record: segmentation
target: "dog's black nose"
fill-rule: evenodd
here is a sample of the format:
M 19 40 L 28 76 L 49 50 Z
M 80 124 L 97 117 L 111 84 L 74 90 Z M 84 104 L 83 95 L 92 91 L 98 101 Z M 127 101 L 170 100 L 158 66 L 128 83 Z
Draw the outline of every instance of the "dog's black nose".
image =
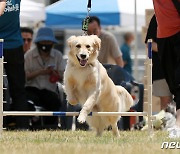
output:
M 86 59 L 86 55 L 82 54 L 80 54 L 80 56 L 82 59 Z

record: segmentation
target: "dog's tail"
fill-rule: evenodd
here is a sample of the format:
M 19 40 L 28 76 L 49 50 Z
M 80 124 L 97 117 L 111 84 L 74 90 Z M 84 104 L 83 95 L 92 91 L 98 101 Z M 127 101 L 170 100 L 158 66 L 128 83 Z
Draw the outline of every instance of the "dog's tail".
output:
M 117 87 L 117 91 L 119 95 L 120 98 L 119 111 L 122 112 L 128 111 L 133 104 L 133 100 L 131 95 L 129 93 L 124 87 L 120 86 L 115 86 Z

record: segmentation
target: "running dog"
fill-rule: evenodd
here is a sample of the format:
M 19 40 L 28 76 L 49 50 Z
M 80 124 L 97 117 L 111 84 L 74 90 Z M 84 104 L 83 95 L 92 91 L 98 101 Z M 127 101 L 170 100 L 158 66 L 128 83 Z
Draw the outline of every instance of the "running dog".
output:
M 133 100 L 130 94 L 126 90 L 126 89 L 120 86 L 115 86 L 113 82 L 109 77 L 106 70 L 103 66 L 97 59 L 101 44 L 101 40 L 95 35 L 88 36 L 71 36 L 67 41 L 70 48 L 68 55 L 68 59 L 67 64 L 64 75 L 64 90 L 67 96 L 67 100 L 71 105 L 75 105 L 79 103 L 83 106 L 78 117 L 78 122 L 83 123 L 87 120 L 88 124 L 96 130 L 98 137 L 102 134 L 103 130 L 111 125 L 114 136 L 119 136 L 119 132 L 117 126 L 117 122 L 121 116 L 105 116 L 87 117 L 90 112 L 117 112 L 128 111 L 133 104 Z

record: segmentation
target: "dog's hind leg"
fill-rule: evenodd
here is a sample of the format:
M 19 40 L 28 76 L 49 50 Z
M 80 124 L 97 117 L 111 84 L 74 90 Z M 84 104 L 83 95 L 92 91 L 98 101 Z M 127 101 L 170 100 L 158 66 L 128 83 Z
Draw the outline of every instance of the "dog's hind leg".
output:
M 117 125 L 117 123 L 111 125 L 112 127 L 112 131 L 114 136 L 119 137 L 120 137 L 119 131 Z
M 101 127 L 96 128 L 96 136 L 98 137 L 102 136 L 103 130 L 104 132 L 104 127 L 99 126 Z
M 105 126 L 102 118 L 100 117 L 87 117 L 87 121 L 90 126 L 96 131 L 96 135 L 97 137 L 101 136 L 105 128 Z
M 94 117 L 96 118 L 96 122 L 98 122 L 95 127 L 96 127 L 96 136 L 98 137 L 102 136 L 102 134 L 105 128 L 106 127 L 102 118 L 100 117 Z
M 115 117 L 111 117 L 107 118 L 109 119 L 109 122 L 112 128 L 113 135 L 117 137 L 120 137 L 119 132 L 117 125 L 117 120 L 118 122 L 119 117 L 117 117 L 113 116 Z

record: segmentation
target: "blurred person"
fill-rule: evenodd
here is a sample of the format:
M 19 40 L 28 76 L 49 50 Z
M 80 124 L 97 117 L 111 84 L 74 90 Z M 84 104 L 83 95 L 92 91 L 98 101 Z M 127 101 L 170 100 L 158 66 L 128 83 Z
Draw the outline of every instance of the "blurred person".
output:
M 61 104 L 58 93 L 57 92 L 57 86 L 56 82 L 60 81 L 62 78 L 65 67 L 64 60 L 63 60 L 61 52 L 55 49 L 53 49 L 53 45 L 58 42 L 55 38 L 52 29 L 51 29 L 47 27 L 43 27 L 38 30 L 37 35 L 34 42 L 37 45 L 25 54 L 25 69 L 27 81 L 26 84 L 27 99 L 31 102 L 36 106 L 40 106 L 49 111 L 59 111 L 60 109 Z M 53 124 L 57 126 L 58 122 L 58 118 L 56 117 L 50 117 L 46 118 L 46 117 L 42 119 L 47 119 L 45 122 L 46 125 L 51 125 Z
M 176 124 L 170 129 L 169 130 L 169 137 L 172 138 L 180 138 L 180 10 L 179 5 L 180 7 L 180 1 L 178 0 L 153 0 L 155 12 L 156 17 L 158 25 L 157 30 L 157 40 L 158 50 L 160 57 L 162 65 L 163 70 L 165 75 L 165 78 L 168 84 L 169 88 L 171 92 L 174 96 L 174 100 L 176 103 Z
M 89 20 L 88 29 L 88 35 L 92 35 L 93 34 L 98 36 L 101 40 L 101 48 L 99 53 L 98 60 L 103 64 L 116 64 L 122 67 L 123 67 L 122 53 L 121 52 L 118 45 L 117 41 L 115 37 L 112 33 L 105 31 L 101 29 L 101 26 L 99 18 L 95 16 L 91 16 Z
M 120 49 L 121 49 L 123 59 L 124 65 L 124 67 L 123 67 L 128 73 L 132 75 L 132 66 L 131 51 L 131 46 L 134 40 L 134 36 L 132 32 L 128 32 L 124 34 L 124 42 L 121 47 Z
M 4 10 L 6 6 L 6 0 L 0 0 L 0 17 L 4 12 Z
M 27 27 L 21 27 L 21 34 L 24 42 L 23 47 L 24 53 L 25 53 L 29 50 L 30 50 L 32 44 L 33 34 L 33 30 L 31 28 Z
M 20 30 L 20 21 L 19 17 L 20 13 L 20 4 L 21 0 L 10 0 L 12 1 L 7 1 L 6 7 L 2 16 L 0 16 L 0 38 L 5 40 L 4 41 L 3 48 L 4 55 L 3 53 L 5 63 L 4 65 L 5 71 L 7 75 L 8 83 L 9 87 L 10 95 L 12 99 L 12 103 L 10 107 L 10 110 L 17 111 L 25 111 L 28 109 L 28 105 L 26 100 L 25 89 L 25 79 L 24 64 L 23 43 Z M 16 116 L 15 118 L 16 128 L 19 129 L 25 129 L 29 128 L 29 121 L 27 117 L 25 116 Z M 1 1 L 0 5 L 3 2 Z
M 152 70 L 153 88 L 153 95 L 159 97 L 160 97 L 161 105 L 161 110 L 164 109 L 166 109 L 169 103 L 172 102 L 172 95 L 170 91 L 167 83 L 164 77 L 164 75 L 161 64 L 158 53 L 157 44 L 157 23 L 155 15 L 154 15 L 151 20 L 149 24 L 149 25 L 145 41 L 146 44 L 149 38 L 153 40 L 152 45 L 152 64 L 153 62 Z

